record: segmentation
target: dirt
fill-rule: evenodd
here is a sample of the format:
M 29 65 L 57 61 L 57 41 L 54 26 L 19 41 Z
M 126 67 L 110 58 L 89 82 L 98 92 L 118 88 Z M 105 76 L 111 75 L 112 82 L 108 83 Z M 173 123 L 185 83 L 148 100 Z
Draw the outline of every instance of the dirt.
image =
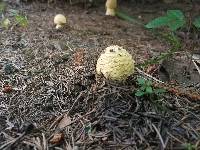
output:
M 165 41 L 156 37 L 150 32 L 140 26 L 126 21 L 116 17 L 111 17 L 105 16 L 104 4 L 101 3 L 95 7 L 86 8 L 78 4 L 73 6 L 66 2 L 58 2 L 55 4 L 51 4 L 35 2 L 30 2 L 19 5 L 15 3 L 10 3 L 7 8 L 6 14 L 13 20 L 13 16 L 9 16 L 9 9 L 19 10 L 26 14 L 28 19 L 28 26 L 24 28 L 17 25 L 13 25 L 7 30 L 0 28 L 1 33 L 0 40 L 0 65 L 1 69 L 0 76 L 0 82 L 2 86 L 2 91 L 0 94 L 0 129 L 1 133 L 0 140 L 0 147 L 7 142 L 22 135 L 27 129 L 27 123 L 34 124 L 34 131 L 24 136 L 19 140 L 7 145 L 9 149 L 16 148 L 30 149 L 38 144 L 36 137 L 39 138 L 39 145 L 49 140 L 50 136 L 54 134 L 55 128 L 50 127 L 56 118 L 70 110 L 69 115 L 72 121 L 77 121 L 64 131 L 65 139 L 62 143 L 51 144 L 47 145 L 51 148 L 59 147 L 64 149 L 68 145 L 82 149 L 160 149 L 164 148 L 162 140 L 166 141 L 168 149 L 182 148 L 186 143 L 198 144 L 200 116 L 198 108 L 200 104 L 191 102 L 183 98 L 167 95 L 165 95 L 163 102 L 158 101 L 158 106 L 145 99 L 141 101 L 132 94 L 136 88 L 134 79 L 131 79 L 129 83 L 121 85 L 111 85 L 100 81 L 97 83 L 95 79 L 95 67 L 96 61 L 99 55 L 107 46 L 114 45 L 122 46 L 130 52 L 138 64 L 140 64 L 153 57 L 169 49 L 170 45 Z M 184 3 L 166 7 L 163 3 L 143 5 L 139 4 L 125 2 L 121 2 L 120 6 L 122 10 L 126 10 L 128 14 L 137 17 L 138 20 L 145 22 L 164 13 L 163 7 L 166 11 L 168 7 L 190 9 L 190 5 Z M 60 30 L 56 30 L 53 21 L 54 16 L 59 13 L 67 15 L 67 25 Z M 5 92 L 5 85 L 11 86 L 11 92 L 8 87 Z M 163 105 L 168 111 L 159 109 Z M 163 140 L 159 134 L 162 131 Z M 42 132 L 45 136 L 41 135 Z

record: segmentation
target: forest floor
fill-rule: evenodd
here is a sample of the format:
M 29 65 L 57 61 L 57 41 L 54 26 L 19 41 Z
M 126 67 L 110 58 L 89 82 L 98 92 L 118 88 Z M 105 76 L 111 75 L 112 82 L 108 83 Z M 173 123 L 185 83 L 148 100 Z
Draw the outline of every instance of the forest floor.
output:
M 121 84 L 108 82 L 104 79 L 97 79 L 95 73 L 95 66 L 100 53 L 109 45 L 119 45 L 131 53 L 136 62 L 137 66 L 169 50 L 171 45 L 164 39 L 158 37 L 138 24 L 131 23 L 118 17 L 111 17 L 105 16 L 105 10 L 103 2 L 96 6 L 87 8 L 81 4 L 71 5 L 67 2 L 59 2 L 52 4 L 33 2 L 18 4 L 12 2 L 7 4 L 4 15 L 10 18 L 12 24 L 13 17 L 10 12 L 19 11 L 26 15 L 28 20 L 28 26 L 24 27 L 14 24 L 6 30 L 0 26 L 0 85 L 2 85 L 0 95 L 0 149 L 64 149 L 68 150 L 87 149 L 114 149 L 119 150 L 146 149 L 150 150 L 161 149 L 200 149 L 200 100 L 199 86 L 200 77 L 194 66 L 188 68 L 190 60 L 181 60 L 187 56 L 192 43 L 188 38 L 184 46 L 187 50 L 176 53 L 176 59 L 161 62 L 155 65 L 146 66 L 143 71 L 167 83 L 159 86 L 169 91 L 161 95 L 152 94 L 140 97 L 135 96 L 138 86 L 136 78 L 140 74 L 136 72 L 126 83 Z M 172 5 L 167 5 L 163 3 L 144 4 L 140 3 L 132 3 L 124 1 L 120 3 L 119 7 L 141 22 L 146 23 L 152 19 L 162 15 L 169 9 L 180 9 L 187 14 L 189 12 L 198 13 L 200 8 L 197 4 L 195 9 L 191 9 L 191 4 L 181 3 L 176 3 Z M 53 22 L 54 16 L 59 13 L 65 14 L 67 18 L 67 25 L 60 30 L 56 30 Z M 186 72 L 191 74 L 189 79 L 181 70 L 186 66 Z M 164 75 L 160 67 L 165 69 Z M 152 84 L 153 88 L 157 88 L 156 84 Z M 172 81 L 174 86 L 170 86 Z

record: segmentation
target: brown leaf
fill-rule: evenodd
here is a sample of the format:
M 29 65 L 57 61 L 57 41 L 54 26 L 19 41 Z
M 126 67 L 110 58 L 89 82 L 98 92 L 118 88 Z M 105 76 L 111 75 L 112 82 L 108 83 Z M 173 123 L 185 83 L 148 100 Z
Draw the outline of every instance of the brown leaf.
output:
M 69 144 L 68 144 L 66 148 L 68 149 L 66 150 L 73 150 L 72 146 Z
M 146 69 L 146 73 L 151 75 L 155 73 L 155 72 L 158 68 L 157 65 L 154 64 L 147 67 L 149 68 Z
M 66 114 L 64 115 L 63 115 L 62 119 L 59 121 L 61 122 L 59 122 L 57 127 L 60 129 L 61 129 L 65 127 L 71 123 L 71 118 Z M 55 133 L 51 139 L 50 138 L 50 143 L 53 144 L 57 144 L 61 142 L 62 141 L 64 137 L 63 133 L 62 133 L 58 132 L 60 133 Z
M 66 113 L 61 120 L 58 125 L 58 129 L 59 128 L 61 129 L 67 126 L 71 123 L 71 119 Z
M 58 144 L 62 141 L 64 137 L 63 133 L 58 133 L 54 134 L 54 135 L 50 140 L 49 142 L 52 144 Z
M 13 91 L 13 90 L 12 86 L 8 85 L 5 85 L 2 90 L 3 93 L 9 93 Z
M 84 61 L 84 50 L 82 49 L 78 50 L 74 55 L 74 62 L 75 66 L 82 66 Z

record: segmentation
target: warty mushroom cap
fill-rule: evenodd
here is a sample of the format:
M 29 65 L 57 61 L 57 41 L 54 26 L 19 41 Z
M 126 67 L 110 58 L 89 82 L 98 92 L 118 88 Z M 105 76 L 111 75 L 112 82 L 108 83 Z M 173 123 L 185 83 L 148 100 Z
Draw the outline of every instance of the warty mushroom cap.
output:
M 111 46 L 110 46 L 105 49 L 104 53 L 102 53 L 97 61 L 96 70 L 97 74 L 103 74 L 106 79 L 121 81 L 123 81 L 127 79 L 127 77 L 134 73 L 134 69 L 135 69 L 134 65 L 135 61 L 133 60 L 132 55 L 127 52 L 126 50 L 119 46 L 115 45 Z

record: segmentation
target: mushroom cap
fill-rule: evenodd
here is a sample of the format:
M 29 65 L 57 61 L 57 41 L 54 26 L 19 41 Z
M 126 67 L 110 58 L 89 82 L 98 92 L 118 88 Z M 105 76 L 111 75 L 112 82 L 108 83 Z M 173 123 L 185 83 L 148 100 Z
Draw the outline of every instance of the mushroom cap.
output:
M 126 50 L 119 46 L 115 45 L 114 46 L 110 46 L 106 48 L 103 54 L 101 54 L 101 55 L 97 61 L 96 70 L 97 74 L 103 74 L 106 79 L 121 81 L 123 81 L 127 79 L 127 77 L 134 73 L 134 64 L 135 62 L 132 57 Z
M 6 28 L 8 28 L 11 23 L 9 19 L 7 18 L 2 21 L 2 25 Z
M 54 23 L 57 25 L 61 25 L 66 23 L 67 21 L 66 22 L 66 17 L 65 16 L 61 14 L 57 14 L 54 18 Z

